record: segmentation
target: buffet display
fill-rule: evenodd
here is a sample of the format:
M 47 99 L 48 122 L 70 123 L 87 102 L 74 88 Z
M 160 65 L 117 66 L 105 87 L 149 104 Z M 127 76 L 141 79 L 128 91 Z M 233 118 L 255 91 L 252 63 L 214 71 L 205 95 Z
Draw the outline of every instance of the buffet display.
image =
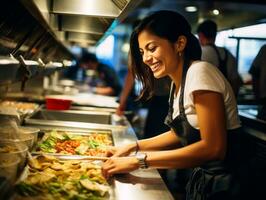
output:
M 17 101 L 11 101 L 5 100 L 0 102 L 0 106 L 6 107 L 10 107 L 14 108 L 19 112 L 17 113 L 24 114 L 30 114 L 34 112 L 39 106 L 38 104 L 34 103 L 25 102 Z
M 62 154 L 75 155 L 98 156 L 105 156 L 108 147 L 113 145 L 112 139 L 111 132 L 107 131 L 94 131 L 83 133 L 74 132 L 68 131 L 62 131 L 53 130 L 49 131 L 46 131 L 43 137 L 39 143 L 38 143 L 36 148 L 36 152 L 43 153 Z
M 111 125 L 91 123 L 55 121 L 51 120 L 48 125 L 43 125 L 42 118 L 28 128 L 26 119 L 23 124 L 17 125 L 15 120 L 10 121 L 3 118 L 0 122 L 0 134 L 1 138 L 0 143 L 0 199 L 13 200 L 80 200 L 84 199 L 111 200 L 133 199 L 137 198 L 136 194 L 140 194 L 140 199 L 149 199 L 158 200 L 163 196 L 165 200 L 171 200 L 173 199 L 166 186 L 156 170 L 150 169 L 147 171 L 138 170 L 134 173 L 112 179 L 107 181 L 102 175 L 101 168 L 101 164 L 108 159 L 106 151 L 114 146 L 119 146 L 136 140 L 136 136 L 131 126 Z M 83 114 L 85 118 L 101 120 L 106 116 L 95 112 L 90 112 L 78 111 L 74 111 L 78 114 Z M 65 117 L 66 112 L 60 112 L 60 116 Z M 68 115 L 69 120 L 73 119 L 74 117 Z M 128 196 L 126 193 L 133 194 Z M 37 113 L 38 109 L 33 113 Z
M 34 113 L 38 108 L 39 110 L 39 104 L 35 103 L 19 101 L 11 100 L 0 100 L 0 109 L 2 114 L 5 115 L 12 115 L 13 118 L 17 118 L 15 119 L 21 124 L 25 118 L 29 116 Z
M 75 199 L 108 199 L 108 196 L 110 188 L 106 180 L 101 173 L 101 167 L 99 162 L 91 161 L 67 160 L 61 160 L 55 157 L 44 155 L 40 155 L 34 158 L 33 166 L 31 161 L 25 170 L 23 175 L 20 181 L 16 184 L 17 193 L 21 196 L 30 197 L 34 197 L 34 199 L 56 199 L 60 200 Z

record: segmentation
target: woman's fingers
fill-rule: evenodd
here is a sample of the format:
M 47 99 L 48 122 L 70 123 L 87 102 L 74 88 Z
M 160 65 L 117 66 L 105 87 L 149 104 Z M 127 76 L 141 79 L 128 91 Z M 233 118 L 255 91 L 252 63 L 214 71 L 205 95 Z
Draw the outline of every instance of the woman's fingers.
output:
M 106 161 L 102 166 L 102 173 L 105 178 L 109 179 L 112 175 L 120 173 L 128 173 L 134 170 L 138 169 L 138 160 L 134 157 L 112 157 Z
M 116 153 L 117 149 L 116 147 L 111 146 L 109 147 L 108 148 L 106 154 L 107 158 L 108 157 L 112 156 Z

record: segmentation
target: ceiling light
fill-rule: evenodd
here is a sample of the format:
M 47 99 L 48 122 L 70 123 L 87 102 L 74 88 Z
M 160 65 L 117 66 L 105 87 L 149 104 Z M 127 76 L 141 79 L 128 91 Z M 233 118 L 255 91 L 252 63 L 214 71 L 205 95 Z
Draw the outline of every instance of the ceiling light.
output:
M 215 15 L 219 15 L 219 10 L 215 9 L 211 12 Z
M 196 12 L 197 11 L 197 7 L 193 6 L 189 6 L 185 7 L 185 10 L 188 12 Z

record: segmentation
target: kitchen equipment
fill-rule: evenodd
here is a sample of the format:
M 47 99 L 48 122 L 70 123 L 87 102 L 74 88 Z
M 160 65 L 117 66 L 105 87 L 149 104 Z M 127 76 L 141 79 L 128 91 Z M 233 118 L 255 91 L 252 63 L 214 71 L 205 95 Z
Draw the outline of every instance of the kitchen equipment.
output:
M 21 142 L 17 142 L 9 140 L 0 140 L 0 158 L 3 159 L 13 160 L 14 159 L 19 159 L 18 168 L 18 172 L 20 173 L 23 169 L 26 163 L 26 157 L 28 149 L 27 145 Z
M 111 124 L 111 114 L 108 112 L 87 111 L 75 110 L 56 110 L 40 109 L 31 116 L 25 119 L 26 124 L 32 125 L 34 121 L 35 122 L 48 122 L 50 123 L 54 121 L 58 121 L 84 122 L 88 123 L 107 124 Z
M 11 184 L 14 183 L 17 177 L 17 172 L 20 161 L 20 158 L 16 156 L 5 155 L 1 155 L 0 158 L 0 177 L 5 177 Z
M 28 148 L 29 151 L 31 151 L 33 147 L 34 143 L 34 135 L 30 134 L 26 134 L 20 133 L 16 135 L 17 136 L 13 138 L 5 137 L 6 136 L 2 135 L 1 141 L 5 142 L 9 142 L 13 143 L 13 146 L 16 147 L 20 145 L 20 143 L 25 144 Z
M 49 110 L 68 110 L 70 108 L 72 101 L 73 100 L 65 99 L 51 98 L 47 97 L 46 100 L 46 108 Z
M 34 139 L 33 140 L 33 145 L 34 147 L 37 143 L 38 138 L 38 134 L 40 131 L 40 129 L 39 128 L 29 127 L 25 127 L 22 126 L 18 127 L 18 130 L 19 134 L 28 134 L 33 135 Z

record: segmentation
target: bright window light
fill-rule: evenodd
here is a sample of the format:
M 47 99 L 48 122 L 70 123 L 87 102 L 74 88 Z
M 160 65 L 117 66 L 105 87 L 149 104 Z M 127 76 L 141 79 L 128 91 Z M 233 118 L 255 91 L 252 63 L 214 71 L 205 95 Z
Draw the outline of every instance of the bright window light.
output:
M 260 24 L 249 26 L 244 27 L 235 29 L 233 31 L 233 36 L 242 37 L 257 37 L 266 38 L 266 23 L 262 24 Z
M 96 47 L 96 54 L 99 59 L 112 59 L 113 55 L 114 43 L 114 37 L 113 35 L 109 35 L 103 42 Z
M 264 24 L 260 24 L 249 26 L 233 29 L 219 32 L 216 38 L 216 45 L 220 46 L 224 46 L 228 48 L 232 54 L 236 56 L 237 44 L 237 40 L 232 38 L 229 38 L 230 36 L 244 38 L 246 37 L 247 39 L 240 39 L 238 67 L 239 71 L 242 75 L 248 74 L 248 70 L 250 69 L 251 64 L 258 52 L 262 45 L 265 44 L 266 40 L 256 40 L 255 38 L 266 38 L 266 23 L 262 23 Z M 248 39 L 250 38 L 254 38 L 255 39 Z

